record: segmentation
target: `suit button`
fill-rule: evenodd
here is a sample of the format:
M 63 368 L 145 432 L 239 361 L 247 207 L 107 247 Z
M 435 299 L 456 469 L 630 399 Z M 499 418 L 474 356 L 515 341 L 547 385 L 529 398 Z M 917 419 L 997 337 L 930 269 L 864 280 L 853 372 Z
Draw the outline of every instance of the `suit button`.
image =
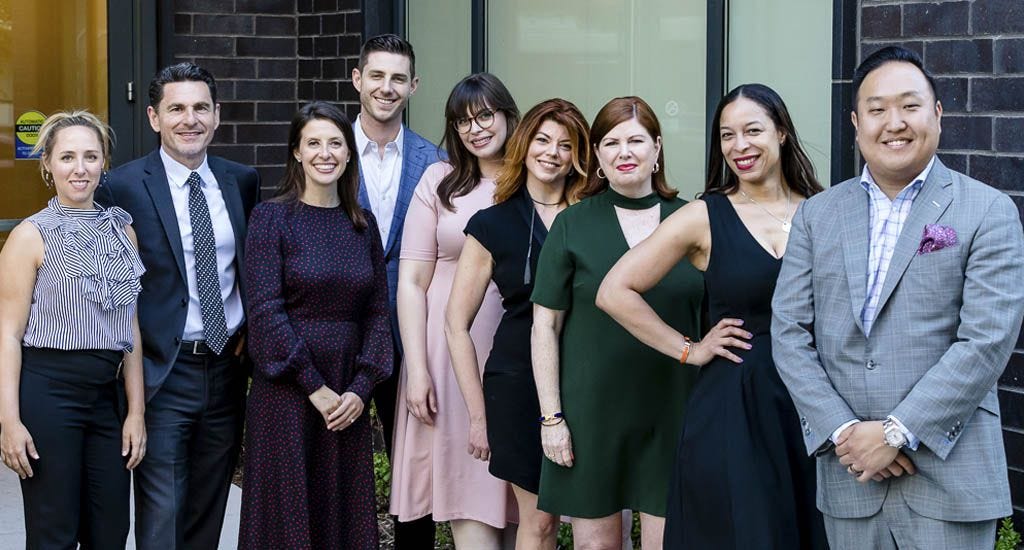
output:
M 187 307 L 187 300 L 185 299 L 181 299 L 180 304 L 181 307 L 183 308 Z
M 869 360 L 866 365 L 867 370 L 874 370 L 876 367 L 876 362 L 873 360 Z
M 180 345 L 181 341 L 180 337 L 175 337 L 174 340 L 175 345 Z

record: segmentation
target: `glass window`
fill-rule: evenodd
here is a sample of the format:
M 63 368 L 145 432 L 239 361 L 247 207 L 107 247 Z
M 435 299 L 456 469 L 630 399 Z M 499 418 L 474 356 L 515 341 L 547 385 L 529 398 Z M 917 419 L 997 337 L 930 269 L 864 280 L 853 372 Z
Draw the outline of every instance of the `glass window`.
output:
M 830 183 L 832 40 L 832 3 L 819 0 L 791 0 L 783 10 L 775 3 L 758 0 L 729 0 L 728 88 L 744 83 L 757 82 L 770 86 L 780 94 L 788 107 L 804 147 L 815 166 L 819 180 L 826 188 Z
M 471 72 L 472 52 L 471 46 L 472 14 L 471 0 L 435 0 L 431 2 L 409 1 L 407 14 L 408 28 L 407 36 L 417 55 L 416 71 L 420 79 L 418 89 L 411 99 L 407 111 L 408 123 L 412 129 L 434 143 L 440 143 L 443 134 L 444 120 L 444 107 L 452 87 Z
M 676 0 L 563 0 L 557 3 L 546 0 L 519 0 L 515 2 L 487 2 L 487 68 L 507 84 L 523 113 L 537 103 L 554 96 L 573 101 L 591 122 L 601 106 L 614 97 L 636 95 L 646 100 L 655 111 L 663 128 L 667 178 L 670 184 L 680 189 L 683 197 L 690 198 L 703 188 L 705 143 L 706 2 L 680 2 Z
M 53 194 L 41 180 L 37 160 L 16 158 L 16 126 L 19 119 L 31 122 L 32 116 L 22 116 L 35 110 L 46 116 L 60 109 L 86 108 L 106 120 L 108 116 L 107 27 L 107 0 L 0 0 L 0 197 L 0 245 L 14 225 L 23 218 L 39 210 Z M 21 136 L 31 142 L 31 131 L 25 131 Z

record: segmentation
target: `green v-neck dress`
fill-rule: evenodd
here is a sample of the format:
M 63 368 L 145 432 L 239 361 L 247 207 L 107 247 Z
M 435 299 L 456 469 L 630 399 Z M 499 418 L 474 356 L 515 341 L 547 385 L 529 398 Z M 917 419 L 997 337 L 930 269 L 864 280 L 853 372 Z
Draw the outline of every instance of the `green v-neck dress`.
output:
M 605 275 L 628 248 L 615 213 L 615 207 L 640 211 L 660 204 L 662 220 L 686 203 L 680 199 L 661 199 L 656 193 L 637 199 L 624 197 L 610 189 L 566 209 L 554 221 L 542 251 L 531 301 L 550 309 L 567 311 L 560 341 L 560 385 L 562 409 L 571 434 L 575 464 L 569 469 L 544 459 L 541 475 L 538 508 L 548 512 L 582 518 L 601 518 L 625 509 L 665 516 L 667 494 L 688 396 L 698 371 L 641 343 L 595 305 L 596 293 Z M 687 336 L 697 339 L 704 286 L 702 275 L 685 260 L 676 265 L 662 281 L 643 296 L 666 322 Z

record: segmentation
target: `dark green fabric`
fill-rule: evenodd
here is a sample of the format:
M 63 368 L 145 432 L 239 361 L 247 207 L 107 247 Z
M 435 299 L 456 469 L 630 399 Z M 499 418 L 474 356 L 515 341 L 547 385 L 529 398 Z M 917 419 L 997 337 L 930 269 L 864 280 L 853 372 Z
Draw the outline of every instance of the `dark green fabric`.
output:
M 680 199 L 664 200 L 655 195 L 631 200 L 610 190 L 567 208 L 555 219 L 541 254 L 532 301 L 542 306 L 567 312 L 560 343 L 560 381 L 562 408 L 572 436 L 575 465 L 565 469 L 545 459 L 542 469 L 538 507 L 549 512 L 583 518 L 605 517 L 626 508 L 664 517 L 667 493 L 688 395 L 698 371 L 643 345 L 594 304 L 597 290 L 604 276 L 628 248 L 613 208 L 644 209 L 660 203 L 662 220 L 686 203 Z M 645 294 L 645 299 L 666 322 L 687 336 L 697 339 L 703 286 L 702 275 L 685 260 L 676 265 L 660 283 Z

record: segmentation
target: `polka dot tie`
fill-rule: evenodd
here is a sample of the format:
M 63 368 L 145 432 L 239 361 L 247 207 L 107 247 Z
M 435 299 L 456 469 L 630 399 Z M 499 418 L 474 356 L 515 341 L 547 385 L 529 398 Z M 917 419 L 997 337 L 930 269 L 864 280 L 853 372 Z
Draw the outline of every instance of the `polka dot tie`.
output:
M 204 333 L 207 346 L 218 354 L 222 352 L 227 342 L 227 334 L 224 307 L 221 297 L 214 235 L 208 206 L 202 188 L 202 180 L 197 172 L 191 172 L 187 181 L 189 188 L 189 215 L 192 228 L 195 263 Z

